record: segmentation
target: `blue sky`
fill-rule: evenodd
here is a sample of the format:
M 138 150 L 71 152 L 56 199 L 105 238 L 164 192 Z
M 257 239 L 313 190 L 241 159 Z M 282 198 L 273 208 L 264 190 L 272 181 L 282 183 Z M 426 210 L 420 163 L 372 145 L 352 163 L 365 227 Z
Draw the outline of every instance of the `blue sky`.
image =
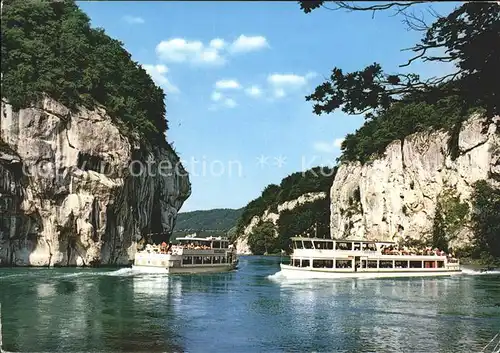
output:
M 336 65 L 346 71 L 357 70 L 377 61 L 389 72 L 402 71 L 397 67 L 410 57 L 411 53 L 400 51 L 420 41 L 421 33 L 407 31 L 399 16 L 391 16 L 392 12 L 380 12 L 372 19 L 372 13 L 318 10 L 305 15 L 296 2 L 111 2 L 78 2 L 79 7 L 91 18 L 92 26 L 104 28 L 109 36 L 122 41 L 134 60 L 142 64 L 167 94 L 166 105 L 170 128 L 166 138 L 173 144 L 191 175 L 192 194 L 180 211 L 217 208 L 239 208 L 258 196 L 267 184 L 276 183 L 289 174 L 319 165 L 334 165 L 339 153 L 339 143 L 346 134 L 355 131 L 363 122 L 363 117 L 346 115 L 340 112 L 319 117 L 312 113 L 312 104 L 304 99 Z M 450 69 L 441 65 L 415 64 L 408 70 L 427 76 L 441 75 Z M 434 3 L 433 7 L 442 14 L 448 13 L 457 3 Z

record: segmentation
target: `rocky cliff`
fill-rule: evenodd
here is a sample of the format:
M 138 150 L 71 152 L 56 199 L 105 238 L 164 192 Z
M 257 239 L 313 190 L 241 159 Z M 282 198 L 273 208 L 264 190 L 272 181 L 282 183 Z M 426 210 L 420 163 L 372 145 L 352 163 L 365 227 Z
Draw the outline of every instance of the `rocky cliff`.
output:
M 168 145 L 161 147 L 150 146 L 134 138 L 126 137 L 116 121 L 112 120 L 103 107 L 92 110 L 81 108 L 76 112 L 49 98 L 45 98 L 35 106 L 15 111 L 2 99 L 0 126 L 0 258 L 1 264 L 44 266 L 55 266 L 109 264 L 128 264 L 135 252 L 137 243 L 152 239 L 145 239 L 145 234 L 162 232 L 169 234 L 174 226 L 177 212 L 191 193 L 189 179 L 176 154 Z
M 382 157 L 374 159 L 364 165 L 357 163 L 348 163 L 340 165 L 331 189 L 331 236 L 385 240 L 406 237 L 421 239 L 429 235 L 432 230 L 437 205 L 442 204 L 445 221 L 447 209 L 453 209 L 460 203 L 469 205 L 474 182 L 487 179 L 491 185 L 499 187 L 500 167 L 500 118 L 496 117 L 493 121 L 488 123 L 477 115 L 464 122 L 456 140 L 451 142 L 450 134 L 443 131 L 414 134 L 390 144 Z M 461 248 L 469 243 L 472 235 L 468 227 L 469 213 L 465 212 L 459 225 L 450 236 L 450 246 Z M 455 158 L 451 156 L 449 146 L 458 149 Z
M 276 225 L 280 217 L 281 213 L 287 210 L 292 210 L 299 206 L 319 200 L 324 199 L 329 195 L 323 192 L 311 192 L 303 195 L 296 199 L 282 203 L 277 206 L 277 212 L 273 212 L 269 209 L 265 211 L 262 215 L 254 216 L 249 223 L 244 229 L 242 233 L 236 238 L 235 244 L 238 254 L 252 254 L 248 242 L 248 237 L 258 223 L 269 221 Z

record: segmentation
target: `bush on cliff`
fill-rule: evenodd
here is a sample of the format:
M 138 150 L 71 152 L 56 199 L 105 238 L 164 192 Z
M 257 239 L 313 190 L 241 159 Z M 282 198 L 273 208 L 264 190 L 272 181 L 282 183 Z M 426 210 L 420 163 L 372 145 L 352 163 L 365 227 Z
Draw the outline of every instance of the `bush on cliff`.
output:
M 278 253 L 280 250 L 278 244 L 277 238 L 275 236 L 276 232 L 276 228 L 274 224 L 269 221 L 258 223 L 254 228 L 252 232 L 248 235 L 248 244 L 252 253 L 256 255 L 271 254 Z
M 271 184 L 267 186 L 259 197 L 249 202 L 245 207 L 241 216 L 238 221 L 237 228 L 237 234 L 242 234 L 243 230 L 250 222 L 254 216 L 260 216 L 268 209 L 273 212 L 277 212 L 277 206 L 282 203 L 295 199 L 309 192 L 329 192 L 331 186 L 336 173 L 337 168 L 321 167 L 316 167 L 307 171 L 294 173 L 284 178 L 279 185 Z
M 472 258 L 480 258 L 489 263 L 495 263 L 500 264 L 500 190 L 496 189 L 489 185 L 486 181 L 483 180 L 478 182 L 474 185 L 473 202 L 474 211 L 472 216 L 473 230 L 475 235 L 472 254 Z
M 277 223 L 278 229 L 278 242 L 279 248 L 289 252 L 291 251 L 291 245 L 290 238 L 296 236 L 306 236 L 322 238 L 330 238 L 330 208 L 331 202 L 329 196 L 324 199 L 319 199 L 312 202 L 300 205 L 291 210 L 286 210 L 281 213 Z
M 131 59 L 131 55 L 124 49 L 122 43 L 107 36 L 103 29 L 91 29 L 89 18 L 71 0 L 57 1 L 4 0 L 1 29 L 2 33 L 1 53 L 2 95 L 17 109 L 29 106 L 46 94 L 71 108 L 83 105 L 90 108 L 96 103 L 103 104 L 112 117 L 121 119 L 131 131 L 135 131 L 153 143 L 165 145 L 164 133 L 167 128 L 166 113 L 164 103 L 165 94 L 161 88 L 157 87 L 143 68 Z

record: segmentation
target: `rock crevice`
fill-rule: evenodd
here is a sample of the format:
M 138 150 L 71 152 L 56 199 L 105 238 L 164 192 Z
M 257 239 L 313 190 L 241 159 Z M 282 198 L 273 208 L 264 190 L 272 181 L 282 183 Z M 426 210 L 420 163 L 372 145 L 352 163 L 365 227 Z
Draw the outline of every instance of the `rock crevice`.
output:
M 454 156 L 449 152 L 450 135 L 442 130 L 429 133 L 418 133 L 408 136 L 402 141 L 395 141 L 386 148 L 384 155 L 363 165 L 358 162 L 343 163 L 339 167 L 330 192 L 331 202 L 331 236 L 367 239 L 390 240 L 402 237 L 421 239 L 429 235 L 432 230 L 438 199 L 449 189 L 454 190 L 460 199 L 470 204 L 473 185 L 476 181 L 487 180 L 499 187 L 497 179 L 500 174 L 498 163 L 500 156 L 500 131 L 498 127 L 499 116 L 490 121 L 477 116 L 473 116 L 463 123 L 456 138 L 458 153 Z M 342 211 L 349 208 L 349 200 L 359 187 L 360 211 L 351 214 Z M 465 225 L 460 236 L 454 238 L 450 245 L 460 247 L 471 241 Z M 486 132 L 485 124 L 489 124 Z
M 35 106 L 16 111 L 3 99 L 1 109 L 0 136 L 0 263 L 6 265 L 30 266 L 119 265 L 128 264 L 135 253 L 138 241 L 151 232 L 170 234 L 173 229 L 178 211 L 191 192 L 189 179 L 175 152 L 168 146 L 149 146 L 144 142 L 124 135 L 117 124 L 101 106 L 92 110 L 81 108 L 77 111 L 71 111 L 53 99 L 45 98 Z M 132 176 L 130 166 L 132 161 L 144 168 Z

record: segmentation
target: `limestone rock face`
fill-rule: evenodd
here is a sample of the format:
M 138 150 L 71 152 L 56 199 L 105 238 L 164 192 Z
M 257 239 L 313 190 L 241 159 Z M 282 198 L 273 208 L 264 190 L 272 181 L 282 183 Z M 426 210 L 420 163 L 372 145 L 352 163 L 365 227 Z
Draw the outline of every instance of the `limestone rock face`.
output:
M 351 238 L 389 240 L 399 237 L 408 237 L 420 239 L 431 233 L 438 200 L 447 193 L 452 193 L 462 202 L 470 204 L 473 183 L 479 180 L 486 180 L 499 187 L 500 165 L 500 118 L 496 117 L 490 123 L 478 116 L 473 116 L 463 124 L 458 136 L 458 157 L 454 160 L 450 155 L 448 145 L 450 138 L 449 134 L 442 131 L 414 134 L 401 141 L 395 141 L 387 147 L 384 155 L 363 165 L 359 163 L 346 163 L 340 165 L 331 189 L 331 236 L 335 238 L 344 237 Z M 459 247 L 466 245 L 472 235 L 465 226 L 449 245 Z
M 239 235 L 235 243 L 236 249 L 238 254 L 249 255 L 251 252 L 248 242 L 248 237 L 252 232 L 254 227 L 261 222 L 270 221 L 276 225 L 282 212 L 286 210 L 292 210 L 296 207 L 304 204 L 313 202 L 317 200 L 326 198 L 327 194 L 323 192 L 317 192 L 315 193 L 308 193 L 303 195 L 296 199 L 282 203 L 277 208 L 278 212 L 276 213 L 270 212 L 270 210 L 266 210 L 262 215 L 253 217 L 248 225 L 244 229 L 243 234 Z
M 178 211 L 191 192 L 189 179 L 176 154 L 170 147 L 150 147 L 124 136 L 117 125 L 102 107 L 91 110 L 83 108 L 74 113 L 56 101 L 46 97 L 35 106 L 17 111 L 2 99 L 0 126 L 0 264 L 43 266 L 61 266 L 103 264 L 128 264 L 135 252 L 137 243 L 147 233 L 172 231 Z

